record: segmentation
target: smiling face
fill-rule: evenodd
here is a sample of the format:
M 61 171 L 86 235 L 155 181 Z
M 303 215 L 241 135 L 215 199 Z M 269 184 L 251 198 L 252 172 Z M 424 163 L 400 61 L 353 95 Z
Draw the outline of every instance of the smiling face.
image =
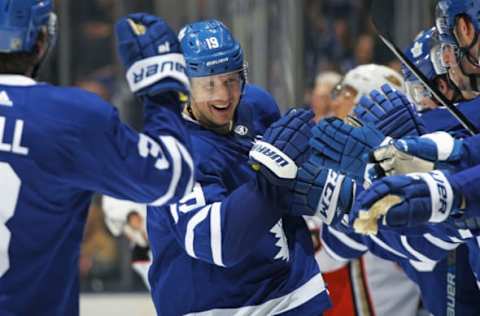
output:
M 208 127 L 217 128 L 221 128 L 230 125 L 232 121 L 241 96 L 243 81 L 241 71 L 236 71 L 231 73 L 202 77 L 196 77 L 191 79 L 192 96 L 191 107 L 193 114 L 197 120 Z

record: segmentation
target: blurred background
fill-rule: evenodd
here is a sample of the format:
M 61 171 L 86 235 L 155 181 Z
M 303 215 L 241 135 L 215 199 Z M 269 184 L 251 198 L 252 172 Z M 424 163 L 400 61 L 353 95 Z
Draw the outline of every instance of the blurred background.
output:
M 41 79 L 58 84 L 78 86 L 98 94 L 118 107 L 122 118 L 136 129 L 141 128 L 142 113 L 141 108 L 132 97 L 127 86 L 115 51 L 114 22 L 125 14 L 141 11 L 151 12 L 163 17 L 178 32 L 185 23 L 208 18 L 220 19 L 231 28 L 244 49 L 249 68 L 248 75 L 249 81 L 264 87 L 274 95 L 283 111 L 292 106 L 309 105 L 312 101 L 312 90 L 318 74 L 327 71 L 344 73 L 357 65 L 373 62 L 399 68 L 399 63 L 377 39 L 368 19 L 371 0 L 158 0 L 84 0 L 80 1 L 58 0 L 55 5 L 59 18 L 59 38 L 56 47 L 45 68 Z M 130 242 L 125 237 L 113 237 L 105 227 L 100 196 L 92 204 L 80 260 L 81 286 L 84 298 L 93 293 L 147 293 L 144 283 L 131 268 Z M 381 1 L 382 18 L 399 47 L 407 46 L 419 30 L 433 25 L 434 0 L 402 0 L 398 1 Z M 89 307 L 83 302 L 82 315 L 101 315 L 97 312 L 90 312 Z M 142 315 L 138 310 L 125 315 Z M 117 315 L 109 304 L 109 314 Z

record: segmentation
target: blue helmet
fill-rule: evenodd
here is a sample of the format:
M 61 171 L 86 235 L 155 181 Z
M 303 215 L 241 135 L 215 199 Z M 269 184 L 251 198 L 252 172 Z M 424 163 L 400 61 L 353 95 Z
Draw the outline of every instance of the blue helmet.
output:
M 468 17 L 474 26 L 476 33 L 480 32 L 480 1 L 474 0 L 441 0 L 437 3 L 435 12 L 436 18 L 436 25 L 442 42 L 456 43 L 453 31 L 455 26 L 457 17 L 461 15 Z
M 440 57 L 435 55 L 435 48 L 440 45 L 437 29 L 434 27 L 420 33 L 415 39 L 413 43 L 405 52 L 406 57 L 410 61 L 425 75 L 428 80 L 432 81 L 436 77 L 447 73 L 447 69 L 443 67 L 439 61 L 434 60 Z M 416 81 L 417 79 L 413 73 L 404 65 L 401 66 L 405 81 Z
M 4 53 L 27 52 L 31 52 L 33 49 L 39 34 L 41 28 L 48 25 L 50 14 L 53 9 L 53 0 L 3 0 L 1 1 L 0 16 L 0 52 Z
M 190 24 L 184 27 L 179 34 L 179 38 L 187 65 L 187 74 L 191 77 L 200 77 L 220 74 L 244 69 L 243 51 L 240 45 L 235 39 L 228 28 L 222 23 L 216 20 L 208 20 Z

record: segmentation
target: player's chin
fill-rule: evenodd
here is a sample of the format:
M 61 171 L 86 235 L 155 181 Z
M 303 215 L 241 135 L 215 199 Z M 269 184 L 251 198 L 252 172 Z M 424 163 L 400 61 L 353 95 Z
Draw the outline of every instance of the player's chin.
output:
M 219 126 L 224 125 L 231 121 L 233 118 L 234 114 L 234 110 L 235 110 L 233 106 L 231 106 L 222 109 L 213 107 L 211 109 L 212 117 L 214 118 L 214 122 Z

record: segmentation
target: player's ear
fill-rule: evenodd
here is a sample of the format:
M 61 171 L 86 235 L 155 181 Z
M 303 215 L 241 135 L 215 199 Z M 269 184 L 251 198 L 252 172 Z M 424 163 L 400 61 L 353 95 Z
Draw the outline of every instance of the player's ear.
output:
M 475 37 L 475 32 L 476 32 L 473 24 L 468 17 L 462 16 L 458 19 L 458 21 L 455 30 L 458 39 L 461 46 L 469 45 L 473 40 Z

